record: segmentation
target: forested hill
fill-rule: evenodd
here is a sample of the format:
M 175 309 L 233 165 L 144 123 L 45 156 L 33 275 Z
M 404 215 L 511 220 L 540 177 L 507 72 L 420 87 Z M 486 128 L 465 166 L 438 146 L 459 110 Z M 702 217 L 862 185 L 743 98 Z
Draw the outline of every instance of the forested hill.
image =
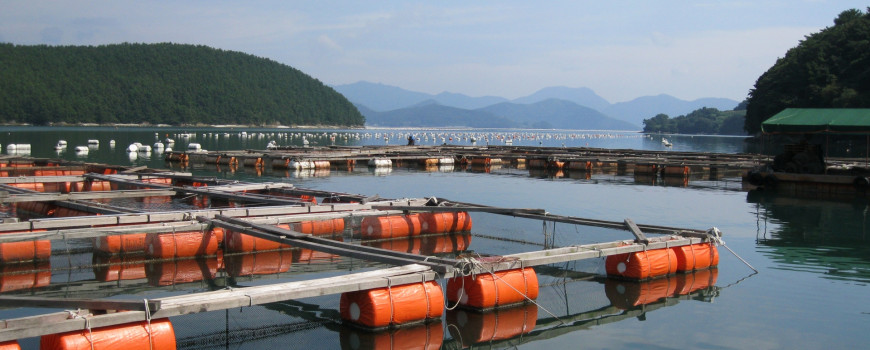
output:
M 123 44 L 99 46 L 21 46 L 0 43 L 0 122 L 44 125 L 52 123 L 93 123 L 106 124 L 119 123 L 187 125 L 198 124 L 307 125 L 363 126 L 365 119 L 348 100 L 328 86 L 292 67 L 252 55 L 200 46 L 164 43 L 160 44 Z

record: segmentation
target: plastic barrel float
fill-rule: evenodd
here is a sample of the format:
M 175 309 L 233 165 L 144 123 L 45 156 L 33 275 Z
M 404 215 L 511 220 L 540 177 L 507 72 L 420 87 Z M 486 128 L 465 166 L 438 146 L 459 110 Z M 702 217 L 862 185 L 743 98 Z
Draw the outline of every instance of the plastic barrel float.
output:
M 440 318 L 444 309 L 444 302 L 440 285 L 434 281 L 380 288 L 343 293 L 340 299 L 340 311 L 342 319 L 358 326 L 369 329 L 379 329 L 422 322 L 435 318 Z
M 40 349 L 86 349 L 103 350 L 116 349 L 133 350 L 176 349 L 175 333 L 171 323 L 168 319 L 160 319 L 147 322 L 138 322 L 119 325 L 96 328 L 89 330 L 82 330 L 56 334 L 45 335 L 40 338 Z
M 673 249 L 656 249 L 622 254 L 612 255 L 607 257 L 605 262 L 606 272 L 608 276 L 615 276 L 628 279 L 643 280 L 671 274 L 677 272 L 677 258 Z
M 33 241 L 27 241 L 0 243 L 0 264 L 45 260 L 49 259 L 51 254 L 51 240 L 35 240 Z M 45 230 L 38 229 L 30 231 L 17 231 L 20 232 L 39 232 Z M 1 234 L 17 233 L 15 232 L 5 232 Z
M 468 276 L 451 278 L 447 285 L 447 298 L 450 305 L 457 304 L 462 307 L 480 310 L 484 310 L 521 303 L 537 298 L 539 290 L 537 277 L 533 268 L 522 268 Z

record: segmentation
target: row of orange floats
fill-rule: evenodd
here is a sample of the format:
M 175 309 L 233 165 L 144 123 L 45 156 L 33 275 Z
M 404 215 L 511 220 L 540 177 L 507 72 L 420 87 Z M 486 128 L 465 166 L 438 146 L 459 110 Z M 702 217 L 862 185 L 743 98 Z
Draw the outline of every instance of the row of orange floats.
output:
M 668 248 L 648 250 L 608 256 L 605 262 L 606 274 L 610 276 L 636 280 L 642 280 L 674 274 L 678 272 L 686 272 L 710 268 L 718 265 L 719 255 L 716 246 L 712 243 L 701 243 Z

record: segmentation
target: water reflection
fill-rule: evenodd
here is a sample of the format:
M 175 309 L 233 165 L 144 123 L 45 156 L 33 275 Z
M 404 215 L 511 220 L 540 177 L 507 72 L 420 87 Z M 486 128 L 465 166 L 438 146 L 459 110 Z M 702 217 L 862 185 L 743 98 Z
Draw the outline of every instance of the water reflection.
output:
M 848 202 L 802 199 L 755 191 L 747 194 L 747 202 L 755 204 L 757 211 L 757 241 L 778 268 L 810 272 L 829 279 L 865 282 L 870 282 L 870 242 L 868 234 L 870 230 L 870 208 L 867 201 L 858 199 Z

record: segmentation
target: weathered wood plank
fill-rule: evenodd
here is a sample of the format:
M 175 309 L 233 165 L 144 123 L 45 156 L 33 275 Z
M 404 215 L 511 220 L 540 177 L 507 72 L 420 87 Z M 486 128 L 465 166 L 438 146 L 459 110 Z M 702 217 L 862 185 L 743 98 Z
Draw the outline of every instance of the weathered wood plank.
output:
M 150 311 L 157 311 L 160 307 L 160 302 L 156 300 L 133 300 L 111 299 L 95 299 L 65 298 L 61 299 L 55 298 L 50 299 L 46 298 L 22 296 L 0 296 L 0 306 L 5 307 L 34 307 L 57 308 L 89 309 L 92 310 L 134 310 L 145 311 L 145 302 L 147 302 Z
M 35 201 L 58 201 L 79 200 L 102 199 L 125 198 L 132 198 L 158 196 L 172 196 L 177 193 L 172 190 L 122 190 L 120 191 L 103 191 L 81 192 L 74 192 L 65 194 L 59 193 L 39 193 L 17 194 L 11 194 L 7 196 L 0 196 L 0 203 L 34 202 Z

